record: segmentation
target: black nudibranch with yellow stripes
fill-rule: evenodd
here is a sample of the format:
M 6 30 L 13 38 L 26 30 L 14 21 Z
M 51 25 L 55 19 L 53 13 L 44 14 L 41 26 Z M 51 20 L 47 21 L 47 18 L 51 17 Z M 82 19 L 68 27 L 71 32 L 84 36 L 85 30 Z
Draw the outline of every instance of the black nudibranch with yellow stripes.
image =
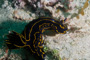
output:
M 66 33 L 67 29 L 68 31 L 67 26 L 66 26 L 62 23 L 66 21 L 64 20 L 60 21 L 60 22 L 55 20 L 55 19 L 50 18 L 46 17 L 42 17 L 37 19 L 36 19 L 32 21 L 28 24 L 26 26 L 23 32 L 20 34 L 16 32 L 12 31 L 13 32 L 8 34 L 10 35 L 7 35 L 8 39 L 7 38 L 6 43 L 9 49 L 15 49 L 25 47 L 27 47 L 25 46 L 29 47 L 32 53 L 36 55 L 34 56 L 38 56 L 39 60 L 45 60 L 45 59 L 44 56 L 45 58 L 45 53 L 43 49 L 43 46 L 41 46 L 45 43 L 44 42 L 42 38 L 42 35 L 44 31 L 50 29 L 51 28 L 52 29 L 57 33 Z

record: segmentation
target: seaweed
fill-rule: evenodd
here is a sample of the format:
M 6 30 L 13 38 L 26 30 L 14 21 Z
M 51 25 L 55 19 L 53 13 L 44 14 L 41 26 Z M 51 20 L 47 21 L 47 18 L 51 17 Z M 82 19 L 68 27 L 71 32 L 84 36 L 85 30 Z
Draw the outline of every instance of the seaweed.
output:
M 81 7 L 76 9 L 80 9 L 78 11 L 78 13 L 74 13 L 71 17 L 71 18 L 76 17 L 77 19 L 81 18 L 79 17 L 80 13 L 82 15 L 86 14 L 84 13 L 84 9 L 86 9 L 87 8 L 89 4 L 88 5 L 89 0 L 87 0 L 84 4 L 82 8 Z

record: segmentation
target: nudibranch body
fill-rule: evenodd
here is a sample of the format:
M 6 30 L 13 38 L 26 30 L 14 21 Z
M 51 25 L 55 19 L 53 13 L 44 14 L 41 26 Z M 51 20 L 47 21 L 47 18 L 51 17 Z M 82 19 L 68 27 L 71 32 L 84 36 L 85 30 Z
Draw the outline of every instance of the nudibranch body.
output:
M 44 42 L 42 38 L 42 35 L 45 30 L 51 29 L 55 31 L 57 33 L 66 33 L 67 29 L 68 31 L 67 26 L 63 25 L 63 23 L 65 20 L 60 21 L 60 22 L 55 20 L 55 19 L 45 17 L 41 17 L 41 18 L 36 19 L 32 21 L 28 24 L 26 26 L 23 32 L 20 34 L 13 31 L 12 30 L 12 34 L 11 32 L 8 36 L 7 34 L 8 38 L 6 41 L 6 43 L 9 49 L 13 49 L 20 48 L 28 46 L 33 54 L 36 56 L 38 56 L 39 60 L 45 60 L 44 56 L 45 58 L 45 53 L 43 49 L 43 46 Z

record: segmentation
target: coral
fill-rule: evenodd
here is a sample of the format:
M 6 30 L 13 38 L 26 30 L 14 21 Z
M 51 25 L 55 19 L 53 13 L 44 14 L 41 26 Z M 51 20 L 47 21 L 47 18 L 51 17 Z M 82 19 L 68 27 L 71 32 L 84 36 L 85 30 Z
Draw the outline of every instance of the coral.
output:
M 35 14 L 32 14 L 32 13 L 27 11 L 27 12 L 23 10 L 14 10 L 13 12 L 13 16 L 15 19 L 26 20 L 33 20 L 35 18 Z M 23 14 L 22 15 L 22 13 L 23 13 Z M 30 15 L 31 14 L 31 17 Z
M 73 0 L 15 0 L 17 1 L 13 0 L 15 1 L 14 6 L 17 8 L 24 8 L 31 12 L 33 12 L 38 16 L 36 17 L 41 16 L 48 16 L 46 15 L 51 14 L 49 16 L 56 18 L 64 17 L 63 13 L 62 12 L 62 11 L 66 12 L 67 12 L 72 9 L 72 5 L 70 5 L 72 1 L 73 3 Z M 62 10 L 62 9 L 63 9 L 64 10 Z M 62 15 L 63 15 L 63 16 L 62 17 Z
M 51 6 L 55 4 L 55 3 L 59 1 L 57 0 L 42 0 L 39 2 L 43 5 Z

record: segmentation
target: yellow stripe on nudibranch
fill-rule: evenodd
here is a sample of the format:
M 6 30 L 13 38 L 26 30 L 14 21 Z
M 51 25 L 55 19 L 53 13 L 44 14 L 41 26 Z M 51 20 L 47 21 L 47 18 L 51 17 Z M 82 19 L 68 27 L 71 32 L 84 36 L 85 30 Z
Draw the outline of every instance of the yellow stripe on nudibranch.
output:
M 5 43 L 10 44 L 11 44 L 13 43 L 7 42 Z
M 28 46 L 34 54 L 35 53 L 36 53 L 34 50 L 33 51 L 30 45 L 25 45 Z
M 25 45 L 23 46 L 19 46 L 15 44 L 13 45 L 20 48 L 27 46 Z

